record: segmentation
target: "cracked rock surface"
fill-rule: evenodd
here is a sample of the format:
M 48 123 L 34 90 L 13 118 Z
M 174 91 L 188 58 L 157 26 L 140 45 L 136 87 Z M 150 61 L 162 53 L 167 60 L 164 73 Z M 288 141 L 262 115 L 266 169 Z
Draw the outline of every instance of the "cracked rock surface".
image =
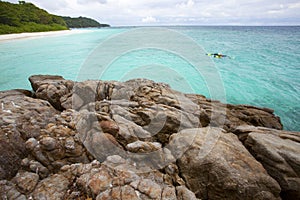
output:
M 74 82 L 59 76 L 36 75 L 29 78 L 34 92 L 21 90 L 0 91 L 0 199 L 95 199 L 99 200 L 110 199 L 124 200 L 129 199 L 178 199 L 182 200 L 203 199 L 262 199 L 266 200 L 281 199 L 300 199 L 300 133 L 284 131 L 279 118 L 269 108 L 259 108 L 247 105 L 228 105 L 194 94 L 185 94 L 171 89 L 168 85 L 144 79 L 136 79 L 125 82 L 107 81 L 94 81 Z

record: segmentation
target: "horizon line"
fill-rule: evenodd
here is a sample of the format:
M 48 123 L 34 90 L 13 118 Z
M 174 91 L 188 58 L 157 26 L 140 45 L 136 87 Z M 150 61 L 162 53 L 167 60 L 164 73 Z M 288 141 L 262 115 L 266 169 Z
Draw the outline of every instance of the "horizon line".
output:
M 203 25 L 205 24 L 193 25 L 189 25 L 185 24 L 179 25 L 175 25 L 165 24 L 167 25 L 162 24 L 159 24 L 155 25 L 109 25 L 111 26 L 106 28 L 110 28 L 125 27 L 195 27 L 199 26 L 206 27 L 299 27 L 300 25 L 293 24 L 289 25 L 280 24 L 276 25 L 239 25 L 221 24 L 215 24 L 217 25 L 211 24 L 207 25 L 209 24 Z M 102 27 L 105 28 L 107 27 Z

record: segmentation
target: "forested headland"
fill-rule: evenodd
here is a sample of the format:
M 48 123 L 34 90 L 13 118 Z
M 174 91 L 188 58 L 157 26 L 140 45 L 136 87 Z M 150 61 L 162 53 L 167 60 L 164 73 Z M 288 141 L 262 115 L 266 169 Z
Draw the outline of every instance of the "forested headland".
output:
M 69 28 L 78 28 L 95 27 L 108 27 L 111 25 L 105 24 L 101 24 L 95 20 L 85 17 L 81 17 L 81 16 L 77 18 L 66 17 L 62 17 L 66 24 Z
M 51 14 L 44 10 L 39 8 L 33 4 L 23 1 L 19 1 L 19 4 L 15 4 L 7 2 L 0 1 L 0 34 L 20 33 L 25 32 L 41 32 L 46 31 L 67 30 L 70 28 L 75 28 L 98 27 L 106 27 L 110 25 L 100 23 L 92 19 L 84 17 L 73 18 L 69 17 L 63 17 Z

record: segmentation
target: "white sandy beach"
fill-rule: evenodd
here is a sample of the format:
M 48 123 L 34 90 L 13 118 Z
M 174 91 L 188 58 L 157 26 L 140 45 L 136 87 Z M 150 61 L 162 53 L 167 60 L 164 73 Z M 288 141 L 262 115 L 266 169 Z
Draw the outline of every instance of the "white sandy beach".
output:
M 43 37 L 48 36 L 52 36 L 68 34 L 80 33 L 89 31 L 91 30 L 73 29 L 71 30 L 54 31 L 44 32 L 40 32 L 24 33 L 10 34 L 0 35 L 0 42 L 5 41 L 16 40 L 30 38 Z

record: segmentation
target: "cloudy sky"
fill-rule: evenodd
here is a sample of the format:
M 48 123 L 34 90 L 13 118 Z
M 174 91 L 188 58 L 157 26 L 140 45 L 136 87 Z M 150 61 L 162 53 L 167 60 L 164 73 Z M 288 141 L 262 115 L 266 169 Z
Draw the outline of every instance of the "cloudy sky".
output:
M 92 17 L 102 23 L 107 23 L 113 26 L 140 25 L 300 25 L 300 0 L 26 0 L 44 9 L 51 13 L 61 15 L 71 16 L 75 17 L 82 16 Z M 16 0 L 6 0 L 14 3 L 19 2 Z

